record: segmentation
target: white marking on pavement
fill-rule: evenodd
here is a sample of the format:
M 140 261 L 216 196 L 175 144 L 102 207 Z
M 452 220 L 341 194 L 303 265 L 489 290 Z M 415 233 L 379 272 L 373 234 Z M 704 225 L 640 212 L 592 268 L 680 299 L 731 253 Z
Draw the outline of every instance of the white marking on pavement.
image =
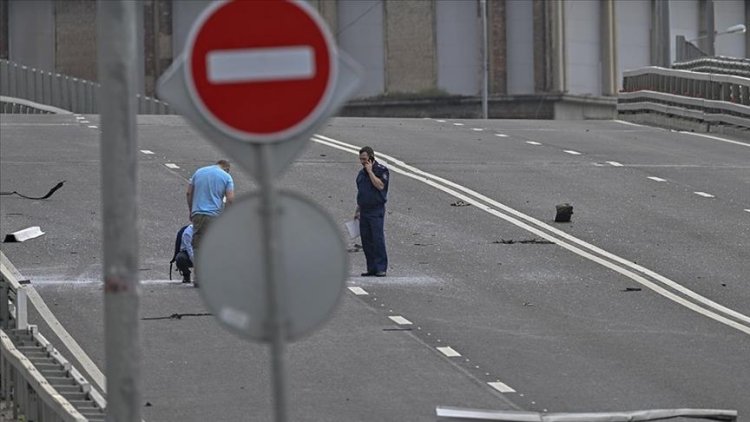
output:
M 581 155 L 581 153 L 573 150 L 564 150 L 564 152 L 572 155 Z
M 474 128 L 471 130 L 476 131 L 482 131 L 485 129 L 481 128 Z
M 80 115 L 75 115 L 75 118 L 79 120 L 83 120 L 86 118 Z
M 502 382 L 498 381 L 494 382 L 488 382 L 488 386 L 489 385 L 493 388 L 502 393 L 512 393 L 516 392 L 515 390 L 506 384 Z
M 653 176 L 649 176 L 648 179 L 658 182 L 666 182 L 666 179 L 665 179 L 658 177 Z
M 394 322 L 400 325 L 410 325 L 413 323 L 412 322 L 405 318 L 401 316 L 389 316 L 389 320 L 390 319 Z
M 626 121 L 620 120 L 615 120 L 615 122 L 616 122 L 627 125 L 639 127 L 645 127 L 642 125 Z
M 94 129 L 98 128 L 97 126 L 93 125 L 89 125 L 88 128 L 92 128 Z
M 698 191 L 693 193 L 695 194 L 702 197 L 709 198 L 714 198 L 715 196 L 711 194 L 704 192 L 703 192 Z
M 447 357 L 459 357 L 462 355 L 452 348 L 448 346 L 445 347 L 437 347 L 437 349 Z
M 617 167 L 621 167 L 624 165 L 620 163 L 615 161 L 607 161 L 607 163 L 613 166 Z
M 87 120 L 80 120 L 80 123 L 85 124 L 91 123 Z
M 745 209 L 743 210 L 750 213 L 750 209 Z
M 734 144 L 743 146 L 750 147 L 750 143 L 741 142 L 727 139 L 711 135 L 704 134 L 700 133 L 682 131 L 679 133 L 697 136 L 706 138 L 716 140 L 723 142 Z
M 443 123 L 447 121 L 446 120 L 438 119 L 435 121 Z
M 533 145 L 537 146 L 542 145 L 541 143 L 534 141 L 526 141 L 527 144 Z
M 464 126 L 464 123 L 453 123 L 454 125 L 459 126 Z
M 465 201 L 488 213 L 504 220 L 540 237 L 553 242 L 567 250 L 629 278 L 660 295 L 697 313 L 750 335 L 750 317 L 713 301 L 658 273 L 582 240 L 561 230 L 481 194 L 458 184 L 416 168 L 386 154 L 379 153 L 379 156 L 389 159 L 393 171 L 433 187 L 457 198 Z M 360 147 L 339 141 L 322 135 L 317 134 L 310 140 L 358 156 Z M 651 277 L 654 281 L 647 279 L 643 276 Z
M 348 288 L 353 294 L 358 295 L 368 295 L 368 292 L 363 289 L 364 288 L 358 287 L 348 287 Z
M 300 80 L 313 78 L 316 72 L 313 47 L 304 45 L 299 46 L 220 50 L 211 51 L 207 55 L 207 72 L 209 81 L 214 84 L 225 84 L 243 82 L 252 82 L 282 80 Z
M 165 163 L 165 166 L 172 169 L 178 169 L 181 168 L 177 165 L 173 163 Z
M 508 137 L 508 135 L 500 133 L 496 133 L 495 136 L 500 137 Z
M 154 154 L 154 152 L 150 150 L 139 150 L 144 154 L 150 155 Z

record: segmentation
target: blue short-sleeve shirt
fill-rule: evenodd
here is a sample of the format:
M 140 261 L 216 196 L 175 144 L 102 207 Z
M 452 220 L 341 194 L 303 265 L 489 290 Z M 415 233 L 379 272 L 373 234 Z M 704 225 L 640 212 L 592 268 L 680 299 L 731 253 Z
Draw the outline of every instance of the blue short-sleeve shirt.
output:
M 219 215 L 223 209 L 224 204 L 223 201 L 226 192 L 234 190 L 234 184 L 231 175 L 225 171 L 218 165 L 213 165 L 200 168 L 194 173 L 189 182 L 193 187 L 193 197 L 191 215 L 200 214 L 215 216 Z

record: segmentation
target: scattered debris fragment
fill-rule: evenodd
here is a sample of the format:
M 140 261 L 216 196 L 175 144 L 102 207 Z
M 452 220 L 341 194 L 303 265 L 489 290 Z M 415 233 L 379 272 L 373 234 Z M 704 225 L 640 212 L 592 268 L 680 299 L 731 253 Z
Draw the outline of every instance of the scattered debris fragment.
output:
M 8 192 L 0 192 L 0 195 L 12 195 L 14 194 L 26 199 L 39 200 L 43 200 L 49 198 L 52 194 L 63 186 L 65 179 L 53 187 L 46 195 L 39 197 L 30 197 L 22 194 L 16 191 Z
M 455 202 L 450 204 L 451 206 L 458 207 L 470 206 L 471 204 L 468 203 L 462 200 L 459 200 Z
M 556 205 L 556 211 L 555 222 L 571 222 L 571 217 L 573 213 L 573 207 L 567 203 L 566 203 Z
M 362 246 L 358 244 L 354 244 L 352 248 L 347 249 L 347 252 L 352 253 L 354 253 L 362 251 Z
M 493 244 L 517 244 L 515 243 L 522 244 L 554 244 L 554 242 L 547 240 L 543 239 L 539 239 L 533 238 L 535 239 L 515 240 L 512 239 L 508 240 L 502 239 L 498 241 L 490 242 Z
M 175 319 L 181 319 L 187 316 L 195 317 L 200 316 L 212 316 L 212 313 L 174 313 L 169 316 L 155 317 L 144 317 L 140 320 L 154 320 Z
M 627 287 L 623 290 L 621 291 L 626 292 L 630 292 L 641 291 L 642 289 L 643 288 L 635 287 Z
M 23 242 L 27 240 L 35 238 L 44 235 L 39 226 L 33 226 L 6 235 L 3 243 Z

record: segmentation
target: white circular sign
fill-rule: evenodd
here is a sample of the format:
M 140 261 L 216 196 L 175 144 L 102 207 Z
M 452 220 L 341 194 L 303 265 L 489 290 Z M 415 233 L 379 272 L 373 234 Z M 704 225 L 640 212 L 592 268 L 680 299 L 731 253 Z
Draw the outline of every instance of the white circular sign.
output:
M 277 228 L 278 273 L 276 289 L 280 289 L 283 313 L 282 318 L 286 323 L 286 339 L 292 341 L 309 332 L 329 318 L 339 300 L 348 276 L 347 252 L 339 229 L 325 211 L 316 204 L 295 193 L 280 191 L 278 197 Z M 234 202 L 209 228 L 203 238 L 196 264 L 200 292 L 208 307 L 224 327 L 243 338 L 266 341 L 271 338 L 268 309 L 262 222 L 261 217 L 262 203 L 260 195 L 256 193 Z

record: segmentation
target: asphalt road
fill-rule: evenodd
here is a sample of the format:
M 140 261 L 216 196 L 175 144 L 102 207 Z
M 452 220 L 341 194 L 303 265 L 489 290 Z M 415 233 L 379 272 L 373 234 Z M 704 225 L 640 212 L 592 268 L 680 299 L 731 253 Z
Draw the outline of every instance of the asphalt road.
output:
M 727 408 L 750 413 L 750 139 L 715 138 L 611 122 L 581 122 L 348 118 L 330 120 L 281 179 L 278 186 L 302 193 L 324 207 L 342 227 L 353 214 L 358 146 L 371 145 L 392 170 L 386 229 L 390 266 L 387 279 L 360 278 L 365 263 L 361 253 L 350 252 L 349 287 L 333 317 L 324 327 L 288 348 L 289 402 L 291 420 L 381 421 L 386 420 L 433 420 L 438 405 L 543 411 L 607 411 L 658 408 Z M 140 117 L 138 155 L 144 418 L 149 421 L 271 420 L 268 347 L 245 342 L 224 331 L 211 316 L 153 319 L 179 313 L 207 313 L 196 289 L 166 280 L 174 233 L 187 220 L 184 186 L 192 171 L 223 156 L 178 117 Z M 1 116 L 0 190 L 40 196 L 60 180 L 66 185 L 46 201 L 32 201 L 13 196 L 0 197 L 1 234 L 38 224 L 47 234 L 24 243 L 2 244 L 4 252 L 33 284 L 62 323 L 98 366 L 103 369 L 99 131 L 95 115 L 83 123 L 73 116 Z M 566 202 L 575 207 L 571 224 L 554 223 L 555 205 Z M 254 182 L 235 165 L 233 172 L 238 194 L 255 191 Z

